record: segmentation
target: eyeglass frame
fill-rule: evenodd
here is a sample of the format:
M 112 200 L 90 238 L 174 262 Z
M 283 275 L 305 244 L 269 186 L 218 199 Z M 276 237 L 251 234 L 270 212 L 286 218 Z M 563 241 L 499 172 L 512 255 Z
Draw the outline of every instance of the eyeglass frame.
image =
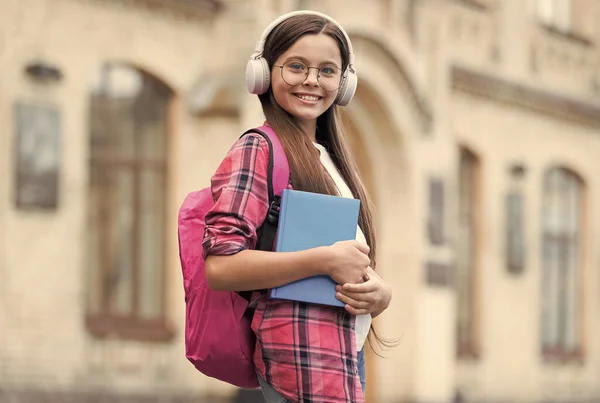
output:
M 273 65 L 273 67 L 281 68 L 281 76 L 283 81 L 287 84 L 291 86 L 296 85 L 302 85 L 308 78 L 310 74 L 310 69 L 318 69 L 317 77 L 317 81 L 320 88 L 327 92 L 331 92 L 338 91 L 342 84 L 344 74 L 341 68 L 334 66 L 327 66 L 321 67 L 309 66 L 302 62 L 298 61 L 289 61 L 281 65 Z M 306 76 L 300 83 L 296 84 L 291 84 L 287 82 L 283 76 L 283 69 L 287 63 L 291 63 L 292 62 L 299 63 L 305 65 L 307 68 Z M 320 82 L 320 70 L 326 67 L 334 67 L 340 71 L 340 81 L 338 87 L 332 90 L 327 90 L 323 88 Z

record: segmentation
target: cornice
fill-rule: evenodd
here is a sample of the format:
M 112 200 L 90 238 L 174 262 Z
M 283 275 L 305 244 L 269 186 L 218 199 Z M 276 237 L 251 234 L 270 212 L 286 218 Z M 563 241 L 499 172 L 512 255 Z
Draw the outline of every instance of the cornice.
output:
M 600 126 L 600 104 L 587 101 L 513 82 L 487 74 L 463 67 L 454 65 L 451 74 L 453 88 L 462 91 L 495 100 L 501 102 L 526 108 L 552 116 L 573 121 L 590 126 Z
M 222 0 L 85 0 L 88 1 L 93 1 L 97 3 L 103 3 L 107 4 L 111 3 L 124 6 L 135 7 L 152 12 L 163 13 L 170 13 L 177 16 L 187 18 L 202 19 L 211 17 L 218 12 L 222 10 L 224 6 Z

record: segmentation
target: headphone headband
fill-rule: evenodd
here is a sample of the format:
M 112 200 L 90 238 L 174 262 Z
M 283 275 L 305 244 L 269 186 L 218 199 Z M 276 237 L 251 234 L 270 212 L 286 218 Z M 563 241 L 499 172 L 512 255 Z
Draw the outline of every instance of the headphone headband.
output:
M 354 55 L 352 45 L 349 36 L 340 24 L 328 15 L 319 12 L 307 10 L 300 10 L 284 14 L 277 18 L 266 27 L 260 37 L 255 46 L 255 52 L 252 57 L 255 59 L 261 56 L 264 50 L 264 46 L 266 39 L 270 32 L 282 22 L 292 17 L 300 15 L 313 15 L 324 18 L 338 27 L 344 36 L 347 42 L 349 50 L 349 60 L 348 69 L 355 73 L 354 64 Z

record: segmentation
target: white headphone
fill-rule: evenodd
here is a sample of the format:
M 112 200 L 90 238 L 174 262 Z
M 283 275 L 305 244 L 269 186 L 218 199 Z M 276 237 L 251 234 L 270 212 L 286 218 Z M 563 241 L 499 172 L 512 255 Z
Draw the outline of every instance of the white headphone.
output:
M 264 94 L 268 89 L 270 85 L 270 72 L 267 60 L 263 57 L 264 45 L 267 37 L 273 29 L 285 20 L 298 15 L 312 15 L 319 16 L 326 19 L 337 26 L 341 31 L 345 37 L 349 48 L 349 62 L 347 67 L 342 76 L 342 80 L 339 88 L 335 103 L 341 106 L 345 106 L 350 102 L 353 97 L 357 87 L 358 78 L 354 66 L 354 56 L 351 42 L 349 37 L 340 24 L 330 17 L 324 14 L 318 12 L 302 10 L 304 11 L 297 11 L 282 15 L 269 24 L 263 32 L 259 40 L 256 44 L 255 50 L 247 64 L 245 76 L 246 85 L 249 92 L 253 94 Z

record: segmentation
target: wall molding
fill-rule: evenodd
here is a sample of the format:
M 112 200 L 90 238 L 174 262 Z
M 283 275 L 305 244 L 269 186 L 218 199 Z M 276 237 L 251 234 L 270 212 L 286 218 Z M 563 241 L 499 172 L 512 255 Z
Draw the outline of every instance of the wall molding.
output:
M 224 8 L 222 0 L 107 0 L 87 0 L 106 4 L 110 2 L 119 5 L 134 7 L 146 10 L 151 12 L 172 14 L 172 15 L 189 19 L 202 19 L 210 17 Z
M 596 103 L 559 94 L 510 81 L 460 66 L 453 65 L 451 69 L 452 86 L 454 89 L 512 105 L 522 107 L 557 118 L 569 120 L 589 126 L 600 127 L 600 102 Z

